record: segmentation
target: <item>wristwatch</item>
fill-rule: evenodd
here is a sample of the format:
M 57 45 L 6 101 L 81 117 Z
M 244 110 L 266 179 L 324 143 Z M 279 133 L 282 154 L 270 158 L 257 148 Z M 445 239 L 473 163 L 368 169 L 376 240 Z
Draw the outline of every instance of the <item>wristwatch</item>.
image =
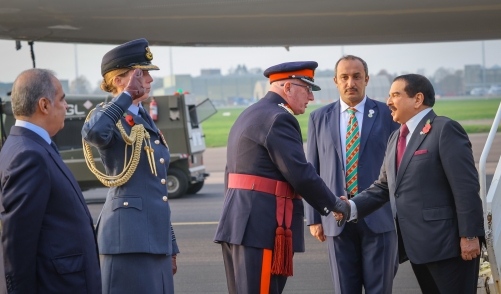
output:
M 477 239 L 477 237 L 475 236 L 473 237 L 466 237 L 465 236 L 466 240 L 471 241 Z

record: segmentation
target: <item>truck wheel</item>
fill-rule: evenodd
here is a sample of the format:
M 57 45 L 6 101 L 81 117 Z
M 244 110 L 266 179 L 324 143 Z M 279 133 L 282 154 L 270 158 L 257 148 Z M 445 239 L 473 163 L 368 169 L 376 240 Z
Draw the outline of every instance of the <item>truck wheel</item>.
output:
M 204 184 L 204 181 L 201 181 L 191 185 L 188 189 L 186 193 L 189 194 L 195 194 L 201 190 Z
M 168 171 L 167 179 L 167 183 L 168 193 L 169 198 L 173 199 L 182 197 L 186 192 L 188 185 L 188 183 L 186 175 L 180 170 L 176 168 L 170 168 Z

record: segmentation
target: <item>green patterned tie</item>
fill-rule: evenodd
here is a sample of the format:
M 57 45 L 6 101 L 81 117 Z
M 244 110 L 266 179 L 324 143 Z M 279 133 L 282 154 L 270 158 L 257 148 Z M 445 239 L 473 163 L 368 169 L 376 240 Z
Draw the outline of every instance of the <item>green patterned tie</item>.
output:
M 358 156 L 360 144 L 359 135 L 359 131 L 358 122 L 356 118 L 355 114 L 357 110 L 354 108 L 348 108 L 347 111 L 349 112 L 350 116 L 349 124 L 348 124 L 346 136 L 346 184 L 347 192 L 352 195 L 356 195 L 358 192 L 357 169 L 358 165 Z

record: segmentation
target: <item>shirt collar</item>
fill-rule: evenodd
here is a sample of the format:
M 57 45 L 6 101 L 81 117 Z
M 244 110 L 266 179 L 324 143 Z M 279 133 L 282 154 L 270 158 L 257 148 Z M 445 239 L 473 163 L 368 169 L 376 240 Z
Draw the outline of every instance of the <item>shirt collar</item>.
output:
M 143 104 L 139 103 L 139 106 L 137 106 L 133 104 L 132 103 L 128 109 L 128 111 L 129 111 L 135 115 L 139 115 L 139 110 L 140 106 L 142 109 L 142 105 Z
M 15 126 L 22 127 L 23 127 L 32 131 L 39 135 L 41 137 L 50 145 L 52 141 L 47 131 L 41 127 L 26 121 L 20 120 L 16 120 L 15 125 Z
M 412 134 L 421 120 L 423 119 L 425 115 L 429 113 L 432 109 L 430 106 L 429 108 L 427 108 L 418 113 L 406 122 L 406 124 L 409 130 L 409 134 Z
M 363 114 L 366 101 L 367 97 L 368 96 L 365 96 L 362 101 L 355 106 L 353 107 L 358 111 L 356 112 L 360 112 Z M 350 106 L 345 103 L 341 98 L 340 101 L 340 106 L 341 113 L 345 112 Z

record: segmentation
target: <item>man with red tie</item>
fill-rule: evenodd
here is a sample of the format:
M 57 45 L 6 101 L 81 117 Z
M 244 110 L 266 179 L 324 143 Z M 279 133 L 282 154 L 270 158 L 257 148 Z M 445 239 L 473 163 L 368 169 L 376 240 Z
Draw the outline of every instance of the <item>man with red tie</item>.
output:
M 388 142 L 385 157 L 378 180 L 370 187 L 351 200 L 352 209 L 350 219 L 362 219 L 373 211 L 390 201 L 396 222 L 399 241 L 399 253 L 400 263 L 409 259 L 423 293 L 476 293 L 479 263 L 480 241 L 484 237 L 482 206 L 479 194 L 478 174 L 475 166 L 470 142 L 465 131 L 457 122 L 445 117 L 437 116 L 432 109 L 435 101 L 434 89 L 428 79 L 423 76 L 415 74 L 401 75 L 394 79 L 387 104 L 392 112 L 393 120 L 401 124 L 400 131 L 394 132 Z

